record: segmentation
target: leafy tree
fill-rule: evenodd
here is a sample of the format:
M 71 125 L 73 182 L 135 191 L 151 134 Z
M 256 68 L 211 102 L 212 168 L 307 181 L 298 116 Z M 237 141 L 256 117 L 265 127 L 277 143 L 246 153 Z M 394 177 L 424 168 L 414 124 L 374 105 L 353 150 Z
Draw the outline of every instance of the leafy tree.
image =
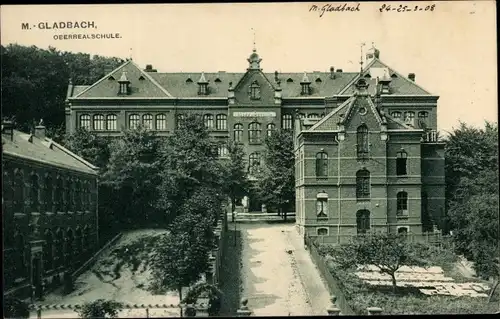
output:
M 364 266 L 369 265 L 375 265 L 381 272 L 390 276 L 392 281 L 393 292 L 396 292 L 397 284 L 395 275 L 397 270 L 404 266 L 428 266 L 429 251 L 425 246 L 408 242 L 404 235 L 377 232 L 368 235 L 355 237 L 347 244 L 336 248 L 335 252 L 330 254 L 341 269 L 351 269 L 360 265 Z
M 209 270 L 209 253 L 214 247 L 214 240 L 212 223 L 209 217 L 190 211 L 188 204 L 182 207 L 187 211 L 176 217 L 170 228 L 170 233 L 165 235 L 158 240 L 154 255 L 151 260 L 152 278 L 156 286 L 170 290 L 176 290 L 179 294 L 180 300 L 183 300 L 182 293 L 182 288 L 191 286 L 201 278 L 201 274 Z
M 73 133 L 66 137 L 64 141 L 64 145 L 73 152 L 100 168 L 102 172 L 108 163 L 110 158 L 110 142 L 109 138 L 102 137 L 83 128 L 79 128 Z
M 268 207 L 277 209 L 281 212 L 284 212 L 284 219 L 286 220 L 287 209 L 295 202 L 295 172 L 293 146 L 293 139 L 292 132 L 285 130 L 279 130 L 266 138 L 265 143 L 266 147 L 264 160 L 265 164 L 258 177 L 258 191 L 261 197 Z
M 155 133 L 141 126 L 132 130 L 126 130 L 119 139 L 113 141 L 110 146 L 110 158 L 105 172 L 102 177 L 102 184 L 115 190 L 119 199 L 123 215 L 122 217 L 125 222 L 130 225 L 145 225 L 151 222 L 164 222 L 163 216 L 156 215 L 156 202 L 158 198 L 156 187 L 160 181 L 160 169 L 158 158 L 159 146 L 163 140 L 157 137 Z
M 118 311 L 122 308 L 123 304 L 112 300 L 99 299 L 92 302 L 88 302 L 83 305 L 82 308 L 77 310 L 77 312 L 80 318 L 89 318 L 87 319 L 96 318 L 116 318 L 118 315 Z
M 227 146 L 229 159 L 223 162 L 226 174 L 225 183 L 224 185 L 226 194 L 227 193 L 231 201 L 231 212 L 234 212 L 236 204 L 236 199 L 243 197 L 250 186 L 246 174 L 245 154 L 241 145 L 234 142 L 235 141 L 230 141 Z M 232 217 L 234 222 L 234 214 Z
M 117 58 L 112 58 L 97 56 L 90 57 L 90 55 L 81 53 L 60 52 L 55 48 L 42 49 L 35 46 L 24 46 L 16 44 L 10 44 L 6 46 L 0 46 L 0 57 L 2 61 L 2 92 L 1 99 L 3 115 L 15 116 L 17 129 L 27 132 L 32 128 L 34 120 L 38 121 L 43 118 L 48 128 L 65 126 L 64 109 L 69 78 L 73 78 L 73 83 L 78 85 L 94 83 L 104 75 L 104 70 L 117 68 L 123 61 Z
M 474 267 L 477 274 L 484 278 L 496 278 L 498 283 L 499 271 L 498 265 L 499 219 L 498 215 L 499 205 L 498 193 L 499 185 L 498 148 L 498 125 L 486 122 L 485 129 L 470 127 L 463 123 L 451 133 L 447 140 L 446 151 L 447 205 L 447 215 L 450 226 L 453 231 L 453 239 L 457 252 L 464 255 L 468 259 L 474 262 Z
M 211 138 L 201 119 L 193 115 L 185 119 L 181 128 L 177 129 L 174 133 L 162 147 L 160 151 L 160 164 L 162 168 L 161 177 L 161 181 L 158 186 L 158 191 L 161 195 L 158 200 L 158 208 L 169 213 L 172 219 L 182 212 L 179 209 L 188 198 L 195 192 L 197 188 L 204 187 L 213 189 L 215 193 L 222 194 L 224 193 L 223 185 L 224 181 L 224 168 L 218 159 L 216 150 L 217 144 Z
M 208 314 L 210 317 L 214 316 L 218 316 L 220 311 L 221 305 L 222 292 L 218 289 L 216 285 L 201 282 L 201 283 L 196 284 L 189 289 L 183 301 L 186 304 L 194 305 L 200 296 L 206 295 L 209 300 Z

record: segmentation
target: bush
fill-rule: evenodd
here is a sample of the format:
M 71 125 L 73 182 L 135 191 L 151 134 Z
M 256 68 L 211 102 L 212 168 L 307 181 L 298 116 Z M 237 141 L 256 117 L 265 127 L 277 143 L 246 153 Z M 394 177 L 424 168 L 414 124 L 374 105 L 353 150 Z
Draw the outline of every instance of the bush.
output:
M 28 304 L 19 299 L 15 298 L 10 298 L 8 297 L 4 299 L 4 317 L 7 318 L 29 318 L 30 314 L 29 308 Z
M 92 302 L 85 303 L 82 308 L 77 311 L 81 319 L 82 318 L 116 318 L 121 307 L 122 307 L 122 303 L 110 300 L 99 299 Z

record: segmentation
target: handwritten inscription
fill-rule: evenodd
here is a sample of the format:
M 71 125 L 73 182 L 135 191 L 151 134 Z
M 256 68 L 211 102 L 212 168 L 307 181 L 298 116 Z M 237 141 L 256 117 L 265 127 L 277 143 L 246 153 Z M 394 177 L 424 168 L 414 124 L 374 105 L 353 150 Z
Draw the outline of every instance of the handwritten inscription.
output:
M 233 116 L 236 117 L 276 117 L 276 113 L 274 112 L 233 112 Z
M 424 6 L 418 5 L 413 6 L 411 5 L 403 5 L 393 6 L 390 4 L 382 4 L 380 8 L 379 9 L 380 12 L 411 12 L 428 11 L 426 12 L 432 11 L 436 8 L 436 4 Z
M 354 4 L 349 4 L 345 3 L 343 4 L 334 4 L 336 5 L 331 4 L 327 4 L 320 7 L 316 5 L 312 5 L 309 10 L 309 12 L 315 12 L 319 13 L 319 16 L 322 17 L 325 13 L 326 12 L 353 12 L 360 11 L 360 3 Z

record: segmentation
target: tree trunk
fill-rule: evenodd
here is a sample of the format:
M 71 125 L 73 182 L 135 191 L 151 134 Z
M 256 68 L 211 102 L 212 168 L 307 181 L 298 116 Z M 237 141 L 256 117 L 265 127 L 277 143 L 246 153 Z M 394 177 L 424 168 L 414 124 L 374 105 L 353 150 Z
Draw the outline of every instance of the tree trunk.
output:
M 182 287 L 180 287 L 178 288 L 179 298 L 179 303 L 180 313 L 180 317 L 183 317 L 183 309 L 181 305 L 180 304 L 182 301 Z
M 495 292 L 499 284 L 499 279 L 497 278 L 494 285 L 489 294 L 489 297 L 488 302 L 491 302 L 493 298 Z
M 236 201 L 235 196 L 231 196 L 231 210 L 232 222 L 234 223 L 235 219 L 234 210 L 235 212 L 236 203 L 235 203 Z
M 391 274 L 393 290 L 393 294 L 397 293 L 396 292 L 397 286 L 395 275 L 396 274 Z
M 287 220 L 287 211 L 286 206 L 283 210 L 283 206 L 282 204 L 282 209 L 284 221 L 286 222 Z

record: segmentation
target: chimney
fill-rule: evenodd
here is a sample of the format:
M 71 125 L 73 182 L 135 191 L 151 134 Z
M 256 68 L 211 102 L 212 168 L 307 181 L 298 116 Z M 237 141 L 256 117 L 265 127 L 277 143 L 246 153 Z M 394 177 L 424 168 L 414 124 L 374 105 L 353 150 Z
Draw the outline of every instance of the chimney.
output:
M 341 69 L 337 69 L 337 71 L 335 72 L 341 73 L 344 71 Z
M 3 122 L 2 120 L 2 134 L 10 135 L 9 136 L 10 140 L 13 141 L 13 132 L 14 126 L 13 122 L 8 120 L 4 120 Z
M 35 126 L 34 134 L 35 136 L 36 137 L 43 140 L 45 138 L 46 134 L 46 128 L 44 125 L 43 120 L 40 120 L 39 124 Z
M 335 77 L 334 70 L 335 70 L 333 66 L 331 66 L 330 69 L 330 77 L 331 79 L 335 79 Z
M 143 70 L 146 72 L 157 72 L 157 70 L 152 68 L 154 67 L 150 64 L 147 64 L 145 69 Z
M 415 73 L 409 73 L 408 77 L 411 81 L 415 82 Z
M 274 74 L 275 78 L 275 82 L 278 82 L 279 79 L 278 75 L 279 75 L 278 71 L 275 71 Z

